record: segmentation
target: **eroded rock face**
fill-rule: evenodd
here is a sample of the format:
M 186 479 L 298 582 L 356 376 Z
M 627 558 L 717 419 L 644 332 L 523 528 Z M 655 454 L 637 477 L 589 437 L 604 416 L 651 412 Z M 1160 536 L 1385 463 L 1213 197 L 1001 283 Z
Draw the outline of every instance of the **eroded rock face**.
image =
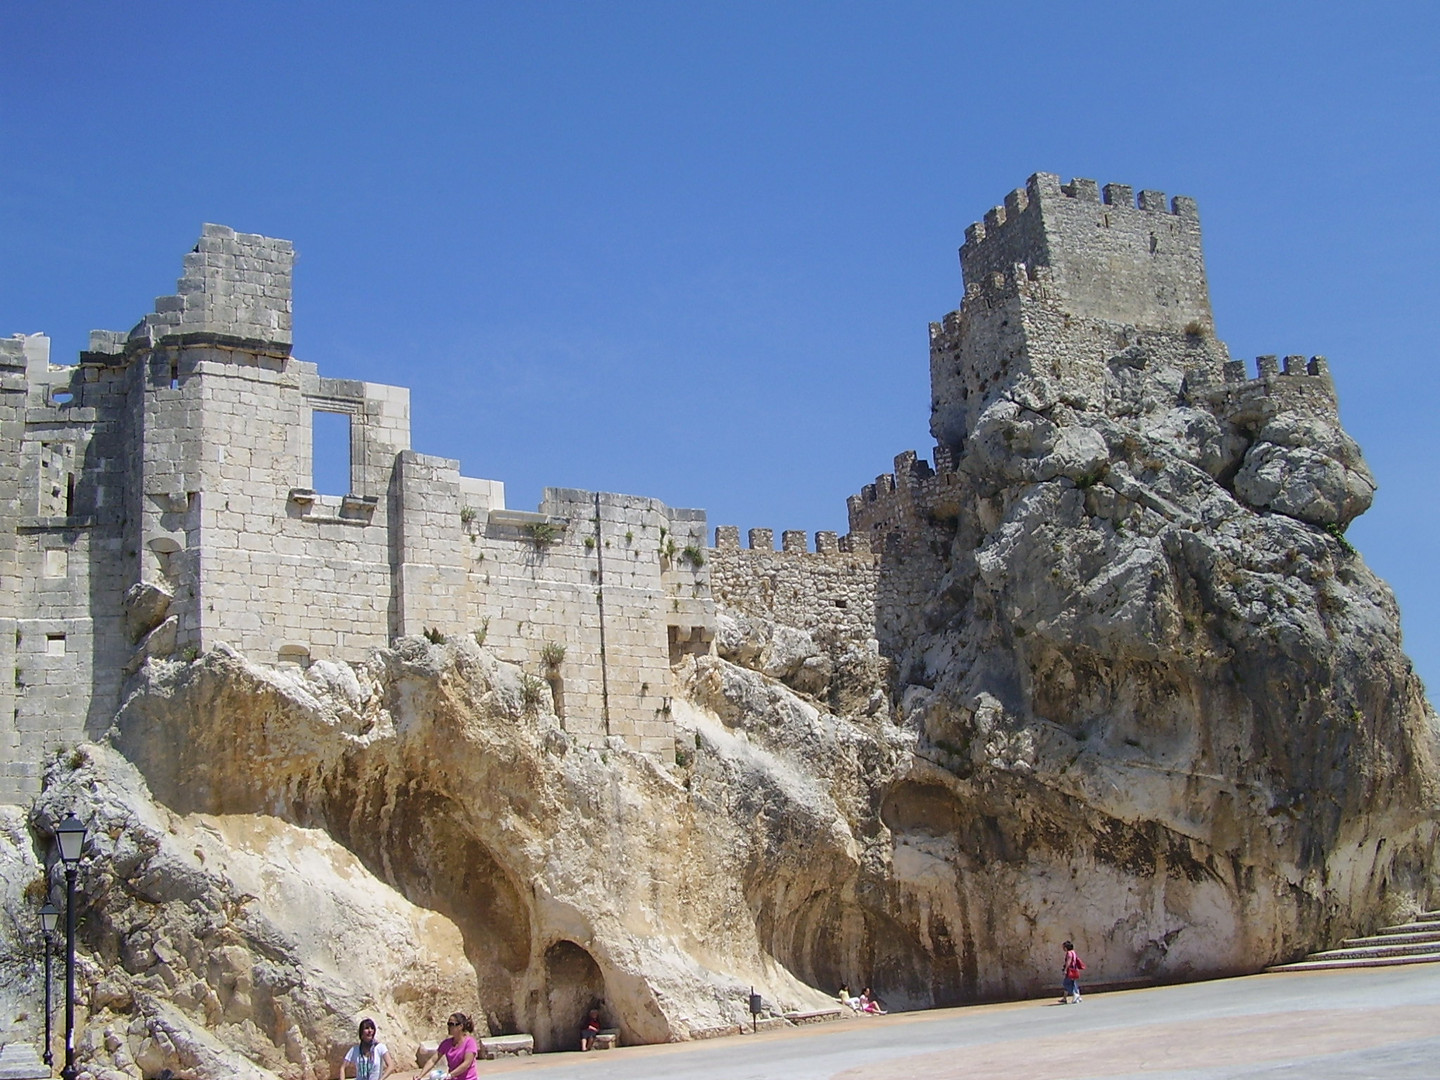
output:
M 881 819 L 891 830 L 896 916 L 957 965 L 937 997 L 1007 994 L 1021 989 L 1037 954 L 1072 936 L 1098 973 L 1179 979 L 1252 970 L 1437 898 L 1437 721 L 1402 650 L 1395 599 L 1339 534 L 1368 505 L 1375 486 L 1355 444 L 1334 424 L 1333 398 L 1317 392 L 1313 411 L 1275 407 L 1285 396 L 1190 388 L 1179 363 L 1133 348 L 1111 359 L 1103 397 L 1080 398 L 1024 377 L 983 410 L 970 438 L 954 447 L 945 511 L 888 536 L 881 591 L 908 600 L 880 610 L 885 650 L 895 661 L 902 724 L 918 741 L 884 789 Z
M 83 1019 L 78 1056 L 96 1076 L 154 1076 L 167 1067 L 182 1076 L 332 1076 L 361 1016 L 373 1017 L 400 1063 L 410 1064 L 416 1044 L 440 1031 L 449 1010 L 477 1006 L 474 979 L 456 925 L 436 913 L 411 904 L 324 833 L 266 814 L 177 814 L 155 804 L 137 770 L 110 747 L 91 746 L 53 764 L 33 819 L 41 834 L 66 813 L 77 812 L 88 824 L 87 849 L 77 887 L 83 948 L 77 993 Z
M 285 1005 L 285 1030 L 267 1022 L 243 1041 L 242 1025 L 216 1035 L 281 1076 L 309 1076 L 370 1000 L 402 1044 L 425 1033 L 413 1004 L 423 995 L 402 976 L 423 958 L 449 964 L 423 983 L 425 1012 L 474 1007 L 492 1032 L 532 1032 L 542 1050 L 571 1046 L 580 1016 L 596 1000 L 628 1042 L 652 1042 L 734 1031 L 747 1017 L 746 996 L 752 983 L 776 1009 L 817 1008 L 829 998 L 776 964 L 752 916 L 753 895 L 784 873 L 806 896 L 856 872 L 852 806 L 836 804 L 829 780 L 797 760 L 783 759 L 684 700 L 674 702 L 687 764 L 672 772 L 616 743 L 603 751 L 573 747 L 553 714 L 523 707 L 519 672 L 469 642 L 443 647 L 410 638 L 362 668 L 315 664 L 305 673 L 263 668 L 223 648 L 193 664 L 149 663 L 118 718 L 113 739 L 148 782 L 160 810 L 137 780 L 102 797 L 92 811 L 104 821 L 109 807 L 138 803 L 183 831 L 178 850 L 218 828 L 223 838 L 188 875 L 213 875 L 212 887 L 253 894 L 248 871 L 223 851 L 257 845 L 246 829 L 275 832 L 265 849 L 272 893 L 255 911 L 303 909 L 327 933 L 349 923 L 382 935 L 378 913 L 346 909 L 342 897 L 323 894 L 330 874 L 274 853 L 314 843 L 359 891 L 412 901 L 437 927 L 382 970 L 378 984 L 351 979 L 347 964 L 296 960 L 297 966 L 325 973 L 307 999 Z M 146 990 L 209 1029 L 230 1014 L 225 983 L 249 960 L 217 968 L 210 939 L 192 930 L 198 950 L 175 949 L 169 959 L 182 991 Z M 190 895 L 151 897 L 152 882 L 177 879 L 108 852 L 100 862 L 116 865 L 112 896 L 123 890 L 181 912 Z M 108 901 L 95 907 L 92 949 L 107 957 L 129 933 L 127 906 Z M 141 945 L 119 953 L 130 978 L 116 1011 L 150 1000 L 130 985 L 155 973 Z M 93 778 L 81 769 L 73 783 L 54 773 L 54 799 L 84 798 Z M 783 707 L 816 712 L 778 681 L 747 671 L 743 676 L 776 691 Z M 200 1068 L 198 1054 L 179 1053 L 187 1068 Z M 96 750 L 115 777 L 125 768 Z M 852 788 L 859 769 L 852 759 L 844 764 Z

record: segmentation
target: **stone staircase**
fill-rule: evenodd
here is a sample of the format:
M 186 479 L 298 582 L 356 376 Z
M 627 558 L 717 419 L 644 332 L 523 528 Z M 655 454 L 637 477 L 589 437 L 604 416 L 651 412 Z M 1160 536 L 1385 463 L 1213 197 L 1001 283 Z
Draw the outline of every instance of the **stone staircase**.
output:
M 9 1041 L 0 1046 L 0 1080 L 41 1080 L 52 1075 L 51 1069 L 43 1063 L 39 1054 L 33 1046 L 24 1042 Z
M 1312 953 L 1302 961 L 1268 967 L 1267 972 L 1288 972 L 1440 962 L 1440 910 L 1420 913 L 1414 921 L 1382 928 L 1373 936 L 1343 940 L 1339 948 Z

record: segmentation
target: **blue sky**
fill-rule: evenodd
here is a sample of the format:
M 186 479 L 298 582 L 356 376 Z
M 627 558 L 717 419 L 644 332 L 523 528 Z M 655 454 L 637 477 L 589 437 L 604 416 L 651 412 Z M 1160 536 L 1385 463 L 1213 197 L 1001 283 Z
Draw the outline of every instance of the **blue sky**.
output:
M 296 241 L 295 352 L 331 375 L 411 386 L 415 448 L 460 459 L 465 474 L 505 480 L 511 506 L 532 509 L 545 485 L 632 492 L 709 510 L 711 524 L 845 530 L 845 499 L 910 447 L 929 456 L 927 324 L 959 304 L 958 249 L 965 227 L 1037 169 L 1192 195 L 1200 201 L 1217 329 L 1235 356 L 1318 352 L 1330 357 L 1345 420 L 1382 484 L 1374 508 L 1351 528 L 1352 540 L 1399 594 L 1410 653 L 1430 686 L 1440 685 L 1440 514 L 1435 497 L 1437 374 L 1440 5 L 1303 3 L 702 3 L 322 4 L 290 2 L 0 5 L 0 133 L 7 163 L 0 185 L 0 333 L 49 332 L 57 360 L 70 360 L 91 328 L 129 329 L 172 284 L 204 220 Z

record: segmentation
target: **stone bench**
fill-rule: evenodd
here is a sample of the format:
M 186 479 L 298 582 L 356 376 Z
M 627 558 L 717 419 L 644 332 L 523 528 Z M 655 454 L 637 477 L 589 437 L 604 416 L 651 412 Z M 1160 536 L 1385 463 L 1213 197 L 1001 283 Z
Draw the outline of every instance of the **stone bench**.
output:
M 838 1007 L 818 1010 L 790 1012 L 784 1014 L 784 1018 L 793 1024 L 797 1025 L 827 1022 L 841 1020 L 847 1013 L 853 1016 L 853 1010 L 844 1009 Z
M 489 1060 L 493 1060 L 506 1057 L 528 1056 L 534 1054 L 534 1038 L 528 1034 L 515 1034 L 512 1035 L 489 1036 L 479 1039 L 480 1057 Z
M 606 1050 L 611 1049 L 619 1045 L 619 1029 L 606 1029 L 598 1033 L 594 1041 L 593 1050 Z

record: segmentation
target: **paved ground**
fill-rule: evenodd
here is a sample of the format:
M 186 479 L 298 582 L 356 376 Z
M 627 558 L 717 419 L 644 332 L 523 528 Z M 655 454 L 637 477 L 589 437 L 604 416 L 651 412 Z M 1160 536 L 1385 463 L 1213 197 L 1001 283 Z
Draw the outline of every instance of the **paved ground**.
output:
M 1059 1006 L 1055 1000 L 892 1015 L 704 1042 L 628 1048 L 589 1054 L 552 1054 L 514 1062 L 481 1063 L 481 1075 L 521 1073 L 549 1080 L 573 1077 L 583 1080 L 874 1080 L 1087 1080 L 1227 1080 L 1253 1076 L 1272 1080 L 1434 1080 L 1440 1076 L 1440 963 L 1391 968 L 1271 975 L 1091 996 L 1078 1006 Z

